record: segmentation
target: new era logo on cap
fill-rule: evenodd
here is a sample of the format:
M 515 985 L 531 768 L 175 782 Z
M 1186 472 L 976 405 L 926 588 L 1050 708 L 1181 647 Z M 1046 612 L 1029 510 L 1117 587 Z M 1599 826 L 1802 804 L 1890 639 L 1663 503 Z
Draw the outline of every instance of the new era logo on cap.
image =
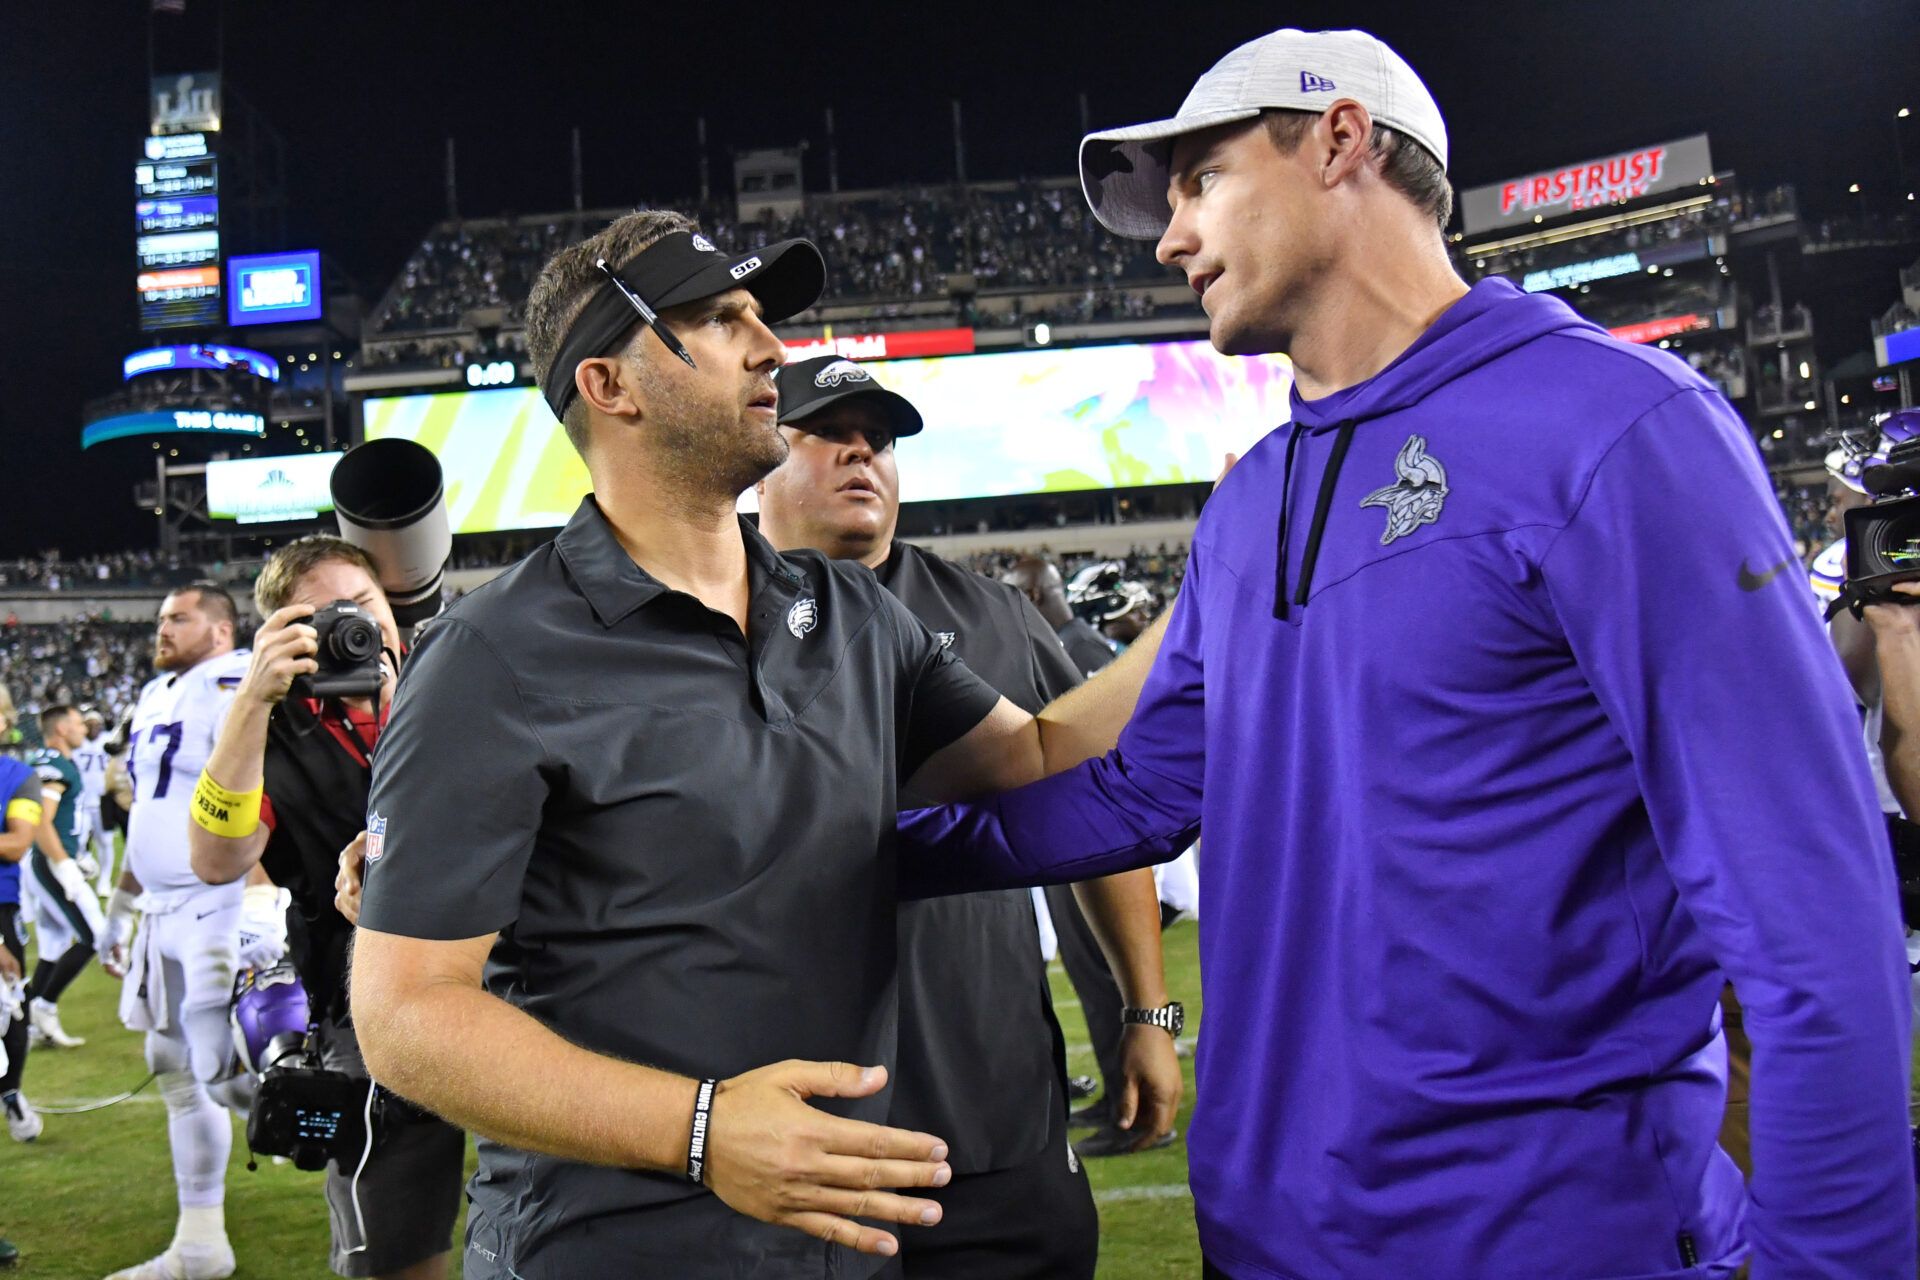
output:
M 1376 124 L 1403 133 L 1446 167 L 1448 152 L 1446 129 L 1437 105 L 1413 69 L 1391 49 L 1367 32 L 1281 29 L 1232 50 L 1198 79 L 1173 117 L 1087 135 L 1081 146 L 1081 179 L 1087 199 L 1100 223 L 1121 235 L 1156 238 L 1168 227 L 1168 161 L 1173 141 L 1183 135 L 1251 120 L 1272 109 L 1322 113 L 1345 98 L 1363 105 Z
M 709 253 L 718 253 L 719 251 L 714 244 L 701 234 L 696 233 L 691 236 L 692 247 L 699 251 Z

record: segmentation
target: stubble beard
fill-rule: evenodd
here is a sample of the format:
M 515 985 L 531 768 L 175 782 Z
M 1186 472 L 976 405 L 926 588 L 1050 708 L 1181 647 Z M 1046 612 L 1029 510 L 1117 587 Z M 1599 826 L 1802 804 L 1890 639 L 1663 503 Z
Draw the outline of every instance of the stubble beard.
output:
M 648 403 L 656 407 L 655 442 L 660 451 L 662 472 L 674 482 L 674 486 L 693 503 L 732 502 L 782 464 L 787 458 L 789 444 L 775 426 L 748 420 L 746 407 L 739 401 L 725 403 L 678 394 L 661 384 L 646 390 Z

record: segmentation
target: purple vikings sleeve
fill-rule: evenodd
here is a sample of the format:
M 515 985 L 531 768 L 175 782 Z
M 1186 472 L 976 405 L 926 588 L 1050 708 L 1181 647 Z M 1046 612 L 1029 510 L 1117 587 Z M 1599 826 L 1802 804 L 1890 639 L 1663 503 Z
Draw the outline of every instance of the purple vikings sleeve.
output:
M 996 888 L 1071 882 L 1168 861 L 1191 844 L 1199 826 L 1204 761 L 1202 614 L 1198 584 L 1200 549 L 1196 545 L 1178 603 L 1135 710 L 1114 752 L 1028 786 L 977 802 L 912 811 L 899 818 L 900 892 L 903 898 L 928 897 Z
M 1753 1046 L 1751 1240 L 1754 1279 L 1912 1275 L 1916 1248 L 1914 1177 L 1908 1133 L 1909 1009 L 1894 878 L 1850 692 L 1816 616 L 1807 607 L 1792 541 L 1742 423 L 1718 397 L 1692 389 L 1673 395 L 1630 426 L 1598 465 L 1576 514 L 1542 558 L 1545 583 L 1579 665 L 1631 754 L 1660 852 L 1689 911 L 1739 995 Z

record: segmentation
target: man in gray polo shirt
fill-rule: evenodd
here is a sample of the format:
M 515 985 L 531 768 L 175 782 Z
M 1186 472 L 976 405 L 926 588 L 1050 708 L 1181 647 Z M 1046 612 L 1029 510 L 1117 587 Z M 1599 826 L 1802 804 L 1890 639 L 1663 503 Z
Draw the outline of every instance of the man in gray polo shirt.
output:
M 877 1272 L 898 1241 L 871 1222 L 936 1223 L 938 1204 L 881 1189 L 943 1185 L 951 1174 L 940 1138 L 883 1127 L 895 1033 L 893 820 L 900 781 L 929 796 L 977 794 L 1064 767 L 1116 736 L 1139 677 L 1076 691 L 1036 720 L 997 697 L 862 568 L 805 552 L 780 555 L 734 513 L 735 498 L 784 459 L 772 376 L 785 351 L 766 325 L 812 305 L 825 276 L 817 251 L 801 241 L 723 255 L 678 214 L 631 214 L 546 264 L 529 300 L 529 339 L 549 404 L 586 460 L 595 491 L 556 540 L 449 611 L 411 655 L 375 765 L 352 1007 L 368 1066 L 384 1084 L 483 1136 L 463 1269 L 469 1277 L 625 1275 L 862 1277 Z

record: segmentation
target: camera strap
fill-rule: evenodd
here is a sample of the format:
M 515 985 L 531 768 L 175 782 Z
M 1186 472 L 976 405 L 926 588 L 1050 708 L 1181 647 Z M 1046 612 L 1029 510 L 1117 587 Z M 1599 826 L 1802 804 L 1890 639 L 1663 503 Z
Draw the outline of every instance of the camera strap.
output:
M 371 769 L 371 760 L 376 744 L 369 744 L 345 704 L 337 699 L 330 698 L 312 703 L 315 719 L 342 748 L 363 768 Z M 381 710 L 373 722 L 377 732 L 384 731 L 391 705 Z

